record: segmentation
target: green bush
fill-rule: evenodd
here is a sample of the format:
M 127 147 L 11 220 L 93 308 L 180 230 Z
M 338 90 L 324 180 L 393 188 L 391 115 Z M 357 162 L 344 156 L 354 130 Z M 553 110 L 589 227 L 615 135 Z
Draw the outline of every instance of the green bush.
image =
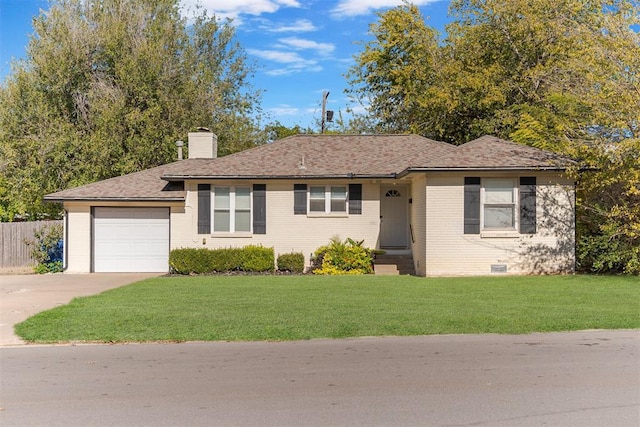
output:
M 210 260 L 211 265 L 208 270 L 202 273 L 225 272 L 237 271 L 241 270 L 241 254 L 239 248 L 225 248 L 221 249 L 217 249 L 211 250 L 207 249 L 211 262 Z
M 40 263 L 33 267 L 36 274 L 58 273 L 63 271 L 63 265 L 62 261 L 52 261 L 54 262 Z
M 312 267 L 312 273 L 317 274 L 335 275 L 344 274 L 371 274 L 373 271 L 373 256 L 371 250 L 363 247 L 363 241 L 355 241 L 349 238 L 343 242 L 337 237 L 333 237 L 328 245 L 318 248 L 314 253 L 314 257 Z
M 576 249 L 577 253 L 578 269 L 587 272 L 599 274 L 619 274 L 640 275 L 640 247 L 606 234 L 600 235 L 585 235 L 578 238 Z
M 241 249 L 239 254 L 241 262 L 240 265 L 240 270 L 251 272 L 265 272 L 274 270 L 275 261 L 275 257 L 273 248 L 265 248 L 261 246 L 250 245 L 252 246 L 247 246 Z
M 34 238 L 25 240 L 25 244 L 31 249 L 30 254 L 37 263 L 34 267 L 34 273 L 39 274 L 63 272 L 63 266 L 62 260 L 63 245 L 62 241 L 63 235 L 63 226 L 60 224 L 46 225 L 39 228 L 34 231 Z
M 224 248 L 220 249 L 192 248 L 185 248 L 175 249 L 170 252 L 169 263 L 171 272 L 177 274 L 199 274 L 222 273 L 235 271 L 254 272 L 260 272 L 273 271 L 275 257 L 273 248 L 265 248 L 261 246 L 254 246 L 250 245 L 242 248 Z
M 299 253 L 292 253 L 280 254 L 277 259 L 277 266 L 279 271 L 287 271 L 293 273 L 300 273 L 304 272 L 305 262 L 303 253 L 297 252 Z
M 169 262 L 171 272 L 177 274 L 201 274 L 213 271 L 214 261 L 211 251 L 205 248 L 181 248 L 170 251 Z

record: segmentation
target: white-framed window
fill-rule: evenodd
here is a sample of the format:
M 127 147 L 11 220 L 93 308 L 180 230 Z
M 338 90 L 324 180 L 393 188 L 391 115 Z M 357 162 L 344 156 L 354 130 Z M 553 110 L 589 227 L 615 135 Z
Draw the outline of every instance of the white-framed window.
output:
M 481 213 L 482 215 L 481 222 L 483 230 L 517 230 L 517 188 L 515 180 L 506 178 L 484 178 L 482 181 L 482 196 L 481 194 L 482 206 Z
M 213 232 L 251 232 L 251 227 L 252 223 L 251 218 L 252 205 L 251 188 L 240 186 L 215 186 L 213 190 L 214 195 L 212 207 L 213 213 Z
M 318 213 L 347 213 L 347 201 L 348 197 L 347 186 L 312 186 L 309 187 L 309 202 L 308 211 Z

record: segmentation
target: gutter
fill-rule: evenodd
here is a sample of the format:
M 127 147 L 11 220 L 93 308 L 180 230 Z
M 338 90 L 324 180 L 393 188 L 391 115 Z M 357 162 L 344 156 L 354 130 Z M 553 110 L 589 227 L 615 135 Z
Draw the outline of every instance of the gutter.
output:
M 517 171 L 564 171 L 568 169 L 568 167 L 557 167 L 552 167 L 445 167 L 440 168 L 438 167 L 410 167 L 397 174 L 398 177 L 403 177 L 413 172 L 465 172 L 465 171 L 482 172 Z
M 51 198 L 46 196 L 42 199 L 46 202 L 55 202 L 59 203 L 62 202 L 75 201 L 90 202 L 94 201 L 117 202 L 133 202 L 137 201 L 142 202 L 184 202 L 186 198 L 184 197 L 176 198 L 178 197 L 166 198 L 153 198 L 141 197 L 137 198 L 133 197 L 61 197 Z
M 295 179 L 303 180 L 310 179 L 379 179 L 388 178 L 396 178 L 398 174 L 396 173 L 382 174 L 359 174 L 350 173 L 346 174 L 324 175 L 165 175 L 160 178 L 168 182 L 190 180 L 209 180 L 213 179 L 218 180 L 260 180 Z
M 568 167 L 549 166 L 551 167 L 443 167 L 410 167 L 398 173 L 376 174 L 357 174 L 351 173 L 343 174 L 321 175 L 165 175 L 161 176 L 162 180 L 170 182 L 189 180 L 274 180 L 280 179 L 285 180 L 297 179 L 301 180 L 308 179 L 393 179 L 402 178 L 413 172 L 459 172 L 470 171 L 485 172 L 508 171 L 566 171 Z

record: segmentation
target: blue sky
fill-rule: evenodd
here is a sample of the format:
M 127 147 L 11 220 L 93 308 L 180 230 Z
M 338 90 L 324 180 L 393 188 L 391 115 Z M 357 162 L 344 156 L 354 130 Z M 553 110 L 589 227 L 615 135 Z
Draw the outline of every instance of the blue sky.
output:
M 262 107 L 267 116 L 266 122 L 277 120 L 288 126 L 314 127 L 319 119 L 322 91 L 329 91 L 328 109 L 344 112 L 348 106 L 354 107 L 344 93 L 347 83 L 344 75 L 354 62 L 353 55 L 363 50 L 361 42 L 368 40 L 368 25 L 377 21 L 376 13 L 402 3 L 399 0 L 181 0 L 185 9 L 199 3 L 218 16 L 233 18 L 239 40 L 249 57 L 257 66 L 257 72 L 252 81 L 253 87 L 263 90 Z M 47 0 L 0 0 L 0 83 L 10 72 L 11 58 L 24 58 L 29 36 L 32 32 L 32 18 L 48 8 Z M 419 6 L 428 23 L 442 32 L 446 23 L 449 0 L 413 0 Z

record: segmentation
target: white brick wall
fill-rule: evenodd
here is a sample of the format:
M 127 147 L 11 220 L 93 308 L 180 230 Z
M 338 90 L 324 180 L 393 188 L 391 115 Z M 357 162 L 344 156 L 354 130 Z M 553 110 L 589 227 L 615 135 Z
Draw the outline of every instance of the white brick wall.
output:
M 91 260 L 91 243 L 90 239 L 91 233 L 91 225 L 90 206 L 87 204 L 75 204 L 65 203 L 65 209 L 67 210 L 68 220 L 67 235 L 64 242 L 65 245 L 67 268 L 65 272 L 72 273 L 85 273 L 90 272 Z
M 572 182 L 553 173 L 540 172 L 536 174 L 526 173 L 522 176 L 537 176 L 537 218 L 538 232 L 533 236 L 489 234 L 463 235 L 464 176 L 517 176 L 513 174 L 446 173 L 416 174 L 411 177 L 411 197 L 410 214 L 414 240 L 412 247 L 417 274 L 426 276 L 455 275 L 489 275 L 493 264 L 505 264 L 508 274 L 564 272 L 573 268 L 574 258 L 574 190 Z M 380 210 L 380 183 L 372 180 L 314 181 L 301 179 L 294 181 L 261 181 L 267 185 L 266 210 L 266 235 L 222 236 L 197 233 L 197 184 L 206 182 L 215 185 L 212 181 L 186 182 L 187 197 L 186 204 L 178 203 L 97 203 L 96 206 L 171 206 L 170 239 L 171 249 L 186 247 L 207 248 L 238 247 L 252 244 L 274 247 L 275 253 L 303 252 L 308 266 L 310 254 L 334 236 L 363 240 L 366 247 L 379 248 Z M 293 182 L 311 185 L 345 185 L 361 182 L 363 191 L 362 215 L 324 216 L 293 215 L 294 195 Z M 64 208 L 68 210 L 67 272 L 89 272 L 91 267 L 91 227 L 90 202 L 66 202 Z M 222 185 L 247 185 L 247 182 L 226 182 Z
M 197 184 L 205 181 L 186 183 L 188 193 L 186 207 L 184 213 L 172 213 L 171 222 L 171 248 L 190 247 L 204 247 L 208 248 L 237 247 L 249 245 L 260 245 L 274 248 L 276 255 L 291 252 L 303 252 L 308 266 L 310 254 L 320 246 L 327 244 L 333 236 L 338 236 L 343 240 L 348 237 L 358 240 L 364 240 L 364 246 L 373 248 L 378 246 L 379 220 L 379 186 L 375 184 L 358 181 L 312 181 L 303 179 L 294 182 L 309 185 L 346 185 L 356 183 L 363 183 L 362 215 L 343 215 L 335 217 L 327 216 L 293 215 L 294 200 L 293 181 L 267 181 L 250 183 L 266 183 L 267 188 L 266 205 L 266 234 L 236 237 L 232 236 L 221 237 L 209 234 L 205 235 L 197 234 Z M 247 182 L 234 182 L 224 181 L 223 186 L 247 185 Z M 216 183 L 208 181 L 212 186 Z
M 525 173 L 520 176 L 537 176 L 537 232 L 534 236 L 502 233 L 482 233 L 478 235 L 463 234 L 464 214 L 464 176 L 507 176 L 474 173 L 461 174 L 446 173 L 429 176 L 427 181 L 426 254 L 426 276 L 475 275 L 491 275 L 491 264 L 506 264 L 507 273 L 516 274 L 565 272 L 573 268 L 574 260 L 574 197 L 573 182 L 549 173 Z
M 410 221 L 413 232 L 413 237 L 412 250 L 416 274 L 422 276 L 426 275 L 426 242 L 427 238 L 426 231 L 426 221 L 425 221 L 427 197 L 426 188 L 426 179 L 424 175 L 419 175 L 412 181 L 411 194 L 412 202 L 410 206 L 411 210 Z

